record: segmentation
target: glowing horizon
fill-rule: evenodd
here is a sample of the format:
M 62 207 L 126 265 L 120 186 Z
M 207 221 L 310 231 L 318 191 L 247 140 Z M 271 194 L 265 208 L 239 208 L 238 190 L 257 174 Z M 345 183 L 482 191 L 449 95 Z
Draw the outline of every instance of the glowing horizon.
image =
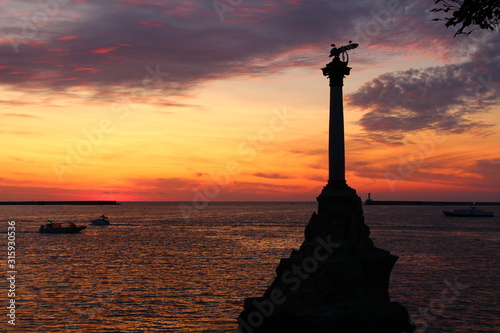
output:
M 6 37 L 0 40 L 0 86 L 1 152 L 0 201 L 81 200 L 154 201 L 192 201 L 199 192 L 212 201 L 313 201 L 327 182 L 328 82 L 319 69 L 327 63 L 331 40 L 343 41 L 349 29 L 356 32 L 361 47 L 350 52 L 351 75 L 345 79 L 344 94 L 347 181 L 364 200 L 370 191 L 376 200 L 500 201 L 500 168 L 498 87 L 499 59 L 496 33 L 479 32 L 466 38 L 453 38 L 453 32 L 425 17 L 426 3 L 398 10 L 383 4 L 374 9 L 362 8 L 356 3 L 343 5 L 342 10 L 330 7 L 326 1 L 313 6 L 303 1 L 283 1 L 270 5 L 243 3 L 221 17 L 212 7 L 187 0 L 178 6 L 163 2 L 139 4 L 118 0 L 103 4 L 75 0 L 53 11 L 37 4 L 22 7 L 13 2 L 7 2 L 8 16 L 2 29 Z M 30 36 L 16 28 L 21 16 L 37 28 Z M 386 22 L 378 20 L 372 12 L 388 14 Z M 286 24 L 300 18 L 300 25 L 295 28 Z M 336 19 L 323 17 L 326 10 Z M 366 30 L 378 24 L 378 30 Z M 46 21 L 32 20 L 44 16 Z

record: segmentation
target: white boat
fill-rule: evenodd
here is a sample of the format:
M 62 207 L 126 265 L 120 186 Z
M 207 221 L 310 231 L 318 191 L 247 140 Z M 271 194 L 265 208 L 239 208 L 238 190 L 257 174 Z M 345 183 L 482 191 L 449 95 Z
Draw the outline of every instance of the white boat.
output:
M 486 212 L 480 209 L 478 209 L 474 207 L 470 207 L 469 209 L 460 209 L 449 211 L 443 211 L 443 213 L 447 216 L 457 216 L 476 217 L 492 217 L 494 216 L 493 212 Z
M 109 218 L 103 215 L 100 216 L 100 217 L 91 221 L 92 224 L 95 225 L 110 225 Z

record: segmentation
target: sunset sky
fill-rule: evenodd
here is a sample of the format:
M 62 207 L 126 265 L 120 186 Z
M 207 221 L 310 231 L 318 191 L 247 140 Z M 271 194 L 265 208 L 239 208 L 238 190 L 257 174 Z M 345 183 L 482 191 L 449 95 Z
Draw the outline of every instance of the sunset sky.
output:
M 328 82 L 320 70 L 329 60 L 330 44 L 344 45 L 351 40 L 361 46 L 349 52 L 351 73 L 345 80 L 344 95 L 347 182 L 365 200 L 369 191 L 376 200 L 435 200 L 500 201 L 500 54 L 499 31 L 475 31 L 471 35 L 453 37 L 455 30 L 446 28 L 443 22 L 432 21 L 433 0 L 406 1 L 256 0 L 175 1 L 159 0 L 0 0 L 0 201 L 37 200 L 189 201 L 204 198 L 215 201 L 264 200 L 315 200 L 327 180 Z

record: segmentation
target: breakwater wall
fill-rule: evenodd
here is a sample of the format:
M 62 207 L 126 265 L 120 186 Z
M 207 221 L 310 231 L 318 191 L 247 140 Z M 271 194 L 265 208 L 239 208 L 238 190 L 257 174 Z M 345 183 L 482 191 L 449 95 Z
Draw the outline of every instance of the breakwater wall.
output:
M 435 205 L 442 206 L 452 205 L 463 206 L 473 206 L 471 205 L 477 206 L 481 205 L 482 206 L 495 206 L 500 205 L 500 202 L 468 202 L 446 201 L 386 201 L 370 200 L 366 200 L 364 204 L 367 205 L 427 205 L 431 206 Z
M 118 205 L 120 204 L 115 201 L 0 201 L 0 205 Z

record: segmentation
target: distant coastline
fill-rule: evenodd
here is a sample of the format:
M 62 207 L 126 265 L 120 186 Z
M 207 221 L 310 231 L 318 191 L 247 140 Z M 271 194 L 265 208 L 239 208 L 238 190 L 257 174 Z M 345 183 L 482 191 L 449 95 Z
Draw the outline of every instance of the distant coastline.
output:
M 12 202 L 6 201 L 0 201 L 0 205 L 121 205 L 115 201 L 10 201 Z
M 500 202 L 486 202 L 458 201 L 394 201 L 384 200 L 384 201 L 368 199 L 364 201 L 364 205 L 406 205 L 439 206 L 453 205 L 460 206 L 500 206 Z M 116 201 L 0 201 L 0 205 L 122 205 Z M 295 202 L 289 201 L 241 201 L 247 203 L 287 203 L 291 204 L 300 203 L 315 203 L 312 201 L 299 201 Z M 137 201 L 137 203 L 179 203 L 184 201 L 161 201 L 147 202 Z M 215 201 L 211 203 L 221 204 L 228 203 L 240 203 L 240 201 Z
M 481 205 L 482 206 L 496 206 L 500 205 L 500 202 L 469 202 L 447 201 L 381 201 L 368 199 L 363 203 L 366 205 L 429 205 L 440 206 L 451 205 L 470 206 L 474 205 L 477 206 Z

